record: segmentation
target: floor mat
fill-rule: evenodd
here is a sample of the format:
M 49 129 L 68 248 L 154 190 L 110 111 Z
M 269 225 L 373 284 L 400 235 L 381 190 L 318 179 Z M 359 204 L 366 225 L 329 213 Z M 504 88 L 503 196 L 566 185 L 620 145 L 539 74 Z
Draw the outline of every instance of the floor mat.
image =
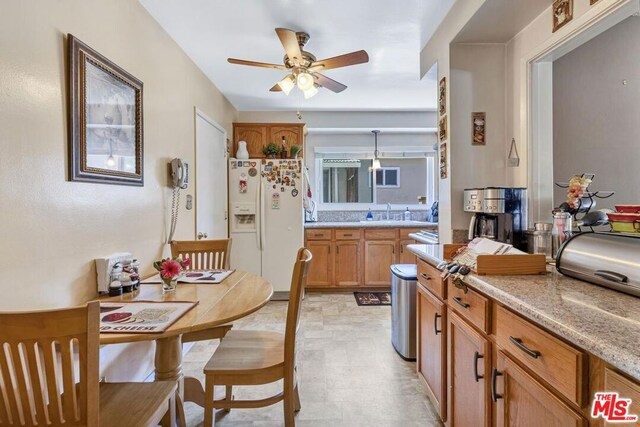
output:
M 359 307 L 360 306 L 370 306 L 391 305 L 391 296 L 390 292 L 354 292 L 354 296 Z

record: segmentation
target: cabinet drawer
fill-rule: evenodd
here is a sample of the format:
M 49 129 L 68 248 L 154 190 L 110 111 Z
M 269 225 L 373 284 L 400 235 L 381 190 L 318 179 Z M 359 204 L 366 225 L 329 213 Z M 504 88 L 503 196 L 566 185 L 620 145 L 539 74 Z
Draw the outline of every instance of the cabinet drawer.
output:
M 467 292 L 455 286 L 452 281 L 448 281 L 448 297 L 449 305 L 464 318 L 472 324 L 477 327 L 485 333 L 489 333 L 489 324 L 490 302 L 488 299 L 468 287 Z
M 402 239 L 408 239 L 410 234 L 414 233 L 418 233 L 421 229 L 417 228 L 399 228 L 399 238 Z
M 308 229 L 305 234 L 307 240 L 331 240 L 332 229 Z
M 365 229 L 365 240 L 393 240 L 397 238 L 397 229 L 380 229 L 374 228 L 376 229 Z
M 496 312 L 495 332 L 497 344 L 543 379 L 571 401 L 583 407 L 585 394 L 584 387 L 586 383 L 583 379 L 585 368 L 586 356 L 580 351 L 513 313 L 498 305 Z
M 417 260 L 417 277 L 419 282 L 427 289 L 439 298 L 444 300 L 446 297 L 446 287 L 440 275 L 440 271 L 423 260 L 419 258 Z
M 338 240 L 357 240 L 361 238 L 361 230 L 359 229 L 336 229 L 335 232 L 335 239 Z

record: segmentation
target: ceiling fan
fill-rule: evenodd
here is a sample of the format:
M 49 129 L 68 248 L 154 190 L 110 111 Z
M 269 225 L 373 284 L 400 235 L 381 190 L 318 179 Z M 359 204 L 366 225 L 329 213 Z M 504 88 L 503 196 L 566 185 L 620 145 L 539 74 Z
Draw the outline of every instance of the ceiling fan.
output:
M 273 92 L 283 91 L 287 96 L 296 85 L 303 92 L 305 99 L 310 98 L 318 93 L 318 87 L 324 87 L 336 93 L 342 92 L 348 87 L 318 72 L 369 62 L 369 57 L 366 51 L 362 50 L 321 60 L 317 60 L 313 54 L 302 49 L 311 36 L 305 32 L 296 32 L 292 30 L 283 28 L 276 28 L 275 30 L 286 52 L 283 65 L 228 58 L 228 62 L 234 64 L 276 69 L 290 71 L 285 77 L 269 90 Z

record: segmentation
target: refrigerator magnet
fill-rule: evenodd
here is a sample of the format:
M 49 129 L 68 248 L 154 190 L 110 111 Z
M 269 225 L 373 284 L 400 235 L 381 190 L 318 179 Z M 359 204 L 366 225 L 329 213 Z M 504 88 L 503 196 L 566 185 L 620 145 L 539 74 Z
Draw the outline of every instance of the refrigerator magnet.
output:
M 280 190 L 281 192 L 285 192 L 285 188 L 283 185 Z
M 249 176 L 251 177 L 255 177 L 257 174 L 257 169 L 255 167 L 251 167 L 248 171 Z
M 280 194 L 276 192 L 275 191 L 272 195 L 271 204 L 272 209 L 280 209 Z
M 269 172 L 271 172 L 272 168 L 273 167 L 269 165 L 265 165 L 264 167 L 264 171 Z
M 231 161 L 231 168 L 233 169 L 237 169 L 237 165 L 236 161 Z
M 292 197 L 296 197 L 299 193 L 297 189 L 295 188 L 294 187 L 291 191 L 291 193 Z
M 255 162 L 250 162 L 250 166 L 253 168 L 255 168 L 257 164 L 257 162 L 253 161 Z

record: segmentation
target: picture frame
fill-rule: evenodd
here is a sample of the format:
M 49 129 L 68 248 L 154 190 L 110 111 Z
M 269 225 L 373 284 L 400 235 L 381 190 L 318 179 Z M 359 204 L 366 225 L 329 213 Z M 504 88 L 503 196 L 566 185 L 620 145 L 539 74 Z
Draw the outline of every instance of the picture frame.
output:
M 447 116 L 445 116 L 440 119 L 438 128 L 439 130 L 439 141 L 442 142 L 446 141 L 448 136 L 447 121 Z
M 143 83 L 138 79 L 72 35 L 68 33 L 69 97 L 69 107 L 68 122 L 69 129 L 68 156 L 69 181 L 140 186 L 144 186 L 143 135 Z
M 442 78 L 439 83 L 439 88 L 438 107 L 439 115 L 443 117 L 446 113 L 446 77 L 442 77 Z
M 573 0 L 554 0 L 552 8 L 553 30 L 554 34 L 557 31 L 573 19 Z
M 439 160 L 440 178 L 442 179 L 446 179 L 448 175 L 447 170 L 448 159 L 447 144 L 446 142 L 440 144 L 439 149 Z
M 472 145 L 478 145 L 482 146 L 486 145 L 486 112 L 472 112 Z

